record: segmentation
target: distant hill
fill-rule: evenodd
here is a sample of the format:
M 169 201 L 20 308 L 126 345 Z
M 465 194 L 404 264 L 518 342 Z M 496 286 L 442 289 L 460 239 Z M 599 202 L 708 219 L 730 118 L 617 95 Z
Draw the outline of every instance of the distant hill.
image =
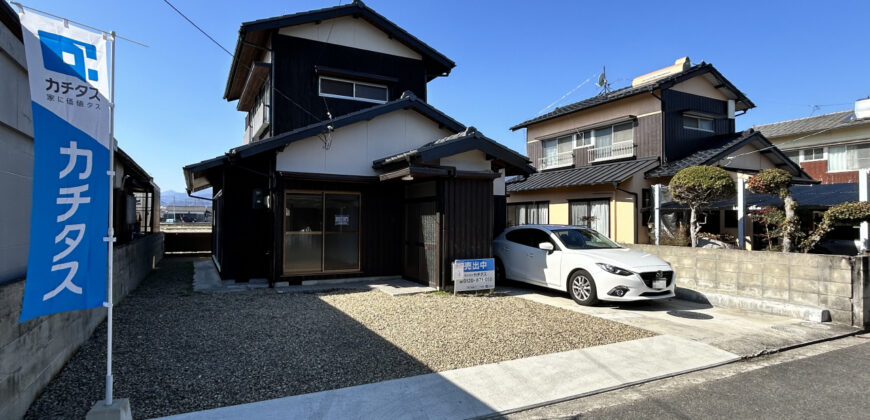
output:
M 182 206 L 180 205 L 201 206 L 211 206 L 211 201 L 190 197 L 184 192 L 178 192 L 170 190 L 165 191 L 161 191 L 161 198 L 160 196 L 161 205 L 175 205 Z M 207 189 L 194 194 L 202 197 L 210 197 L 212 194 L 211 189 Z

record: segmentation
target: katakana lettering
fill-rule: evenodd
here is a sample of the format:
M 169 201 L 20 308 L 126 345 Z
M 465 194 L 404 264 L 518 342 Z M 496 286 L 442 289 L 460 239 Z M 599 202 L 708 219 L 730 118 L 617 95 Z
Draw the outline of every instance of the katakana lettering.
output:
M 72 252 L 80 243 L 85 233 L 86 225 L 84 224 L 74 224 L 70 225 L 65 225 L 62 232 L 56 236 L 55 243 L 59 243 L 62 239 L 67 246 L 65 250 L 54 256 L 52 262 L 56 262 L 62 259 Z M 67 236 L 74 231 L 78 232 L 74 240 Z
M 87 149 L 78 149 L 76 141 L 70 141 L 69 147 L 60 147 L 60 154 L 70 156 L 66 166 L 59 174 L 59 179 L 63 179 L 65 177 L 75 168 L 78 156 L 82 156 L 85 157 L 85 170 L 78 175 L 79 179 L 84 179 L 88 178 L 91 172 L 92 164 L 92 151 Z
M 72 83 L 68 81 L 66 81 L 62 83 L 61 86 L 64 90 L 63 90 L 62 94 L 67 94 L 72 88 Z
M 48 86 L 45 90 L 47 91 L 52 90 L 52 85 L 54 88 L 53 93 L 58 93 L 60 85 L 57 81 L 53 80 L 53 78 L 49 78 L 44 81 L 48 82 Z
M 97 99 L 99 102 L 99 90 L 95 88 L 91 87 L 88 88 L 94 92 L 93 95 L 88 98 L 89 99 Z
M 67 204 L 71 206 L 66 212 L 58 216 L 57 217 L 57 222 L 62 222 L 68 219 L 75 214 L 81 204 L 85 204 L 90 203 L 91 199 L 90 197 L 82 197 L 81 194 L 88 190 L 89 185 L 85 184 L 78 187 L 60 188 L 60 196 L 56 200 L 56 204 Z M 70 195 L 70 197 L 61 197 L 65 195 Z
M 74 89 L 78 92 L 76 96 L 77 97 L 81 97 L 85 95 L 88 91 L 88 86 L 86 85 L 79 85 Z
M 82 288 L 76 285 L 72 281 L 78 269 L 78 261 L 72 261 L 65 263 L 53 265 L 51 269 L 52 272 L 65 269 L 69 269 L 66 277 L 62 283 L 57 287 L 43 296 L 43 302 L 54 297 L 63 290 L 69 290 L 76 294 L 82 294 Z

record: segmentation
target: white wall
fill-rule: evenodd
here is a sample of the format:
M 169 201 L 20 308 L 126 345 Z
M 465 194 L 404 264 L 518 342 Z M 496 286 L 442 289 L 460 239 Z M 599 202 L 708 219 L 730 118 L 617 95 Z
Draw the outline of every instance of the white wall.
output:
M 329 150 L 324 150 L 322 140 L 316 136 L 291 143 L 277 155 L 276 169 L 280 171 L 348 175 L 374 176 L 379 174 L 372 169 L 372 161 L 411 150 L 437 139 L 453 134 L 448 129 L 439 128 L 436 123 L 412 110 L 399 110 L 365 121 L 339 128 L 332 133 L 332 144 Z
M 421 60 L 422 56 L 410 48 L 394 39 L 390 39 L 387 34 L 360 18 L 346 17 L 342 17 L 324 21 L 319 24 L 313 23 L 282 28 L 279 30 L 279 34 L 361 49 L 414 59 Z
M 491 167 L 491 163 L 487 160 L 484 152 L 477 150 L 468 151 L 440 159 L 440 165 L 445 166 L 450 166 L 454 167 L 458 170 L 467 171 L 488 172 L 492 172 Z
M 0 201 L 0 282 L 25 277 L 29 242 L 30 215 L 32 204 L 33 156 L 33 136 L 32 113 L 23 44 L 13 35 L 5 25 L 0 24 L 0 89 L 0 189 L 3 197 Z

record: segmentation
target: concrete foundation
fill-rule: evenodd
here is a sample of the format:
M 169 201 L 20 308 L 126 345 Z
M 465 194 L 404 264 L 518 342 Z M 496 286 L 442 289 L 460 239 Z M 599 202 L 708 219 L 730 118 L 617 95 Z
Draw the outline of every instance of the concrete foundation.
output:
M 113 399 L 113 403 L 109 405 L 105 405 L 105 400 L 98 401 L 87 414 L 86 420 L 132 420 L 131 407 L 128 399 Z

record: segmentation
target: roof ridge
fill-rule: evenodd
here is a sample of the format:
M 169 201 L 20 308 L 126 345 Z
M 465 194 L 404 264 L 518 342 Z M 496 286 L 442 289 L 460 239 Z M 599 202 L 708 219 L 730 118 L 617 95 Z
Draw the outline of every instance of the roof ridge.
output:
M 836 114 L 843 113 L 854 112 L 854 110 L 847 110 L 831 112 L 832 113 L 823 114 L 812 116 L 780 121 L 765 124 L 757 125 L 753 125 L 751 128 L 758 130 L 758 128 L 768 126 L 773 126 L 773 125 L 786 123 L 817 118 L 829 116 Z

